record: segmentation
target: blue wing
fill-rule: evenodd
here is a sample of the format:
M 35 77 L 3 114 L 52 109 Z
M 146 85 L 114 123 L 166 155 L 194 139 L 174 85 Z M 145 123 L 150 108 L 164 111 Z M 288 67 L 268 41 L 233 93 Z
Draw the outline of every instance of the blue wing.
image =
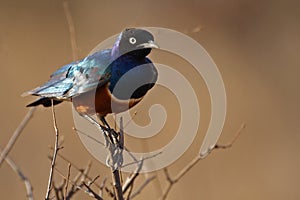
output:
M 91 90 L 108 82 L 110 78 L 111 74 L 110 64 L 111 62 L 111 49 L 101 51 L 97 52 L 79 61 L 74 62 L 64 66 L 59 69 L 51 75 L 49 80 L 45 84 L 30 91 L 25 93 L 25 95 L 34 95 L 49 99 L 63 100 L 68 99 L 83 93 Z
M 103 85 L 109 81 L 111 76 L 111 66 L 112 60 L 111 55 L 111 51 L 109 48 L 108 50 L 104 50 L 91 55 L 82 60 L 74 67 L 68 72 L 68 77 L 71 77 L 73 79 L 72 86 L 68 92 L 64 95 L 68 98 L 76 96 L 94 89 L 98 87 Z

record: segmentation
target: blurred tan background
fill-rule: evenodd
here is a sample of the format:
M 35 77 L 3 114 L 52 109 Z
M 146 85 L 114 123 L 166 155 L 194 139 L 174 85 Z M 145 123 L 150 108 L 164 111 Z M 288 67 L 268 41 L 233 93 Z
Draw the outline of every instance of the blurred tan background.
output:
M 277 200 L 284 199 L 295 200 L 300 198 L 300 159 L 299 155 L 300 145 L 299 108 L 300 95 L 299 91 L 300 13 L 300 2 L 295 0 L 282 1 L 278 0 L 251 1 L 247 0 L 221 0 L 203 1 L 199 0 L 177 1 L 147 1 L 141 0 L 129 1 L 69 0 L 70 10 L 75 24 L 76 38 L 79 48 L 79 57 L 84 57 L 101 41 L 127 27 L 138 26 L 154 26 L 174 29 L 185 33 L 199 42 L 210 54 L 218 66 L 223 78 L 227 93 L 228 105 L 227 120 L 219 143 L 225 143 L 231 139 L 241 124 L 245 122 L 247 126 L 238 140 L 231 149 L 215 152 L 192 169 L 171 191 L 169 199 L 208 199 L 212 200 L 267 199 Z M 35 98 L 29 97 L 25 98 L 19 97 L 23 92 L 33 88 L 47 80 L 50 74 L 59 67 L 72 61 L 72 54 L 67 23 L 61 0 L 0 0 L 0 42 L 1 88 L 0 121 L 1 127 L 0 146 L 4 147 L 12 133 L 28 110 L 25 105 Z M 44 198 L 48 178 L 50 163 L 47 157 L 51 152 L 48 147 L 54 143 L 54 134 L 50 109 L 39 108 L 17 142 L 10 155 L 21 168 L 33 185 L 36 199 Z M 175 174 L 191 160 L 197 153 L 209 121 L 209 99 L 205 85 L 200 77 L 194 77 L 191 68 L 186 62 L 164 52 L 155 51 L 151 56 L 153 60 L 172 66 L 179 70 L 190 79 L 198 94 L 201 108 L 201 117 L 199 134 L 187 152 L 169 168 L 171 174 Z M 60 133 L 64 136 L 64 149 L 60 152 L 79 166 L 85 167 L 89 160 L 93 161 L 91 175 L 111 178 L 109 170 L 91 157 L 72 129 L 73 122 L 70 104 L 65 103 L 56 109 Z M 137 107 L 138 113 L 136 120 L 143 124 L 147 119 L 147 109 L 153 102 L 165 105 L 170 117 L 166 126 L 159 136 L 150 139 L 147 143 L 150 149 L 159 148 L 171 138 L 178 120 L 177 100 L 166 91 L 158 87 L 153 89 L 141 104 Z M 0 189 L 1 199 L 25 199 L 25 189 L 23 184 L 5 162 L 0 169 Z M 158 185 L 150 184 L 137 199 L 156 199 L 159 194 Z M 144 141 L 128 138 L 128 144 L 139 150 Z M 65 173 L 68 164 L 58 159 L 58 168 Z M 162 172 L 158 172 L 160 187 L 164 188 L 166 183 Z M 73 199 L 90 199 L 81 192 Z M 61 178 L 56 175 L 55 180 L 59 183 Z M 142 175 L 137 185 L 144 179 Z M 75 170 L 71 172 L 71 176 L 76 174 Z

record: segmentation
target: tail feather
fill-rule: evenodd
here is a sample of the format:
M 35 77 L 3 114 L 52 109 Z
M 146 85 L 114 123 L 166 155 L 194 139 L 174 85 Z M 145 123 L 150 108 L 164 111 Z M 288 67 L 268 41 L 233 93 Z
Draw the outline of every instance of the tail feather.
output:
M 26 92 L 21 95 L 22 96 L 34 95 L 39 96 L 44 96 L 49 98 L 51 97 L 55 97 L 62 98 L 61 95 L 67 92 L 72 86 L 72 79 L 67 78 L 68 71 L 69 71 L 76 62 L 74 62 L 60 68 L 51 75 L 49 80 L 41 86 L 38 87 L 32 90 Z
M 45 107 L 51 107 L 52 105 L 51 99 L 46 97 L 42 97 L 33 102 L 27 105 L 26 107 L 34 107 L 39 105 L 43 105 Z M 54 100 L 53 98 L 53 105 L 56 105 L 62 103 L 62 101 L 58 100 Z
M 64 98 L 65 99 L 68 99 L 69 97 L 64 95 L 72 88 L 73 85 L 72 78 L 68 78 L 67 75 L 69 71 L 76 62 L 63 66 L 51 75 L 49 80 L 41 86 L 34 89 L 30 91 L 23 93 L 22 96 L 32 95 L 36 96 L 40 96 L 40 98 L 29 104 L 25 107 L 31 107 L 35 106 L 42 105 L 45 107 L 50 107 L 52 104 L 51 99 L 53 99 L 53 104 L 56 105 L 62 102 Z
M 50 82 L 50 81 L 41 86 L 34 89 L 30 91 L 23 93 L 22 96 L 32 95 L 48 97 L 52 97 L 63 98 L 63 96 L 73 85 L 72 81 L 69 79 L 63 79 L 65 80 L 61 80 L 54 82 Z

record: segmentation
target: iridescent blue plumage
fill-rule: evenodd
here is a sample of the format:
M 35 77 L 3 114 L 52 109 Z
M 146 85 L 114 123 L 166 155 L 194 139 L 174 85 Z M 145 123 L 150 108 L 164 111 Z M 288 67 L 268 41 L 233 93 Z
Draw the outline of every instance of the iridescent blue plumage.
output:
M 73 62 L 60 68 L 50 76 L 50 80 L 43 85 L 27 93 L 30 94 L 48 98 L 52 98 L 58 100 L 63 100 L 68 99 L 90 90 L 96 87 L 103 82 L 108 81 L 111 74 L 111 68 L 107 66 L 111 63 L 111 55 L 110 57 L 111 50 L 103 50 L 85 58 L 79 61 Z
M 148 90 L 152 88 L 157 78 L 157 72 L 155 67 L 151 61 L 146 57 L 150 52 L 152 48 L 158 48 L 153 42 L 154 38 L 149 32 L 139 29 L 126 29 L 119 36 L 112 49 L 108 49 L 97 52 L 83 59 L 64 66 L 59 69 L 50 76 L 50 80 L 41 86 L 26 93 L 33 95 L 40 96 L 41 98 L 27 106 L 43 105 L 46 107 L 51 106 L 51 99 L 53 99 L 55 105 L 65 100 L 71 100 L 80 96 L 84 96 L 91 91 L 104 91 L 97 88 L 107 87 L 110 93 L 117 98 L 121 100 L 130 98 L 137 99 L 142 97 L 146 94 Z M 146 80 L 147 84 L 142 85 L 138 85 L 137 90 L 130 96 L 124 96 L 124 92 L 118 93 L 113 93 L 114 88 L 120 79 L 126 73 L 127 80 L 124 81 L 124 87 L 123 91 L 125 91 L 127 86 L 132 87 L 130 84 L 137 84 L 142 80 Z M 137 67 L 142 65 L 147 66 L 142 68 Z M 99 99 L 94 100 L 101 102 L 100 94 Z

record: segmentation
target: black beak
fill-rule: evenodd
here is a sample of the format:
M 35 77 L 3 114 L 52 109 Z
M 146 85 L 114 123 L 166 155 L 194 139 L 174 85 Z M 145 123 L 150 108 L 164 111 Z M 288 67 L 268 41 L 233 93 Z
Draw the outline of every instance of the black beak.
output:
M 144 43 L 137 45 L 137 47 L 148 48 L 153 48 L 157 49 L 160 47 L 153 41 L 151 40 L 146 43 Z

